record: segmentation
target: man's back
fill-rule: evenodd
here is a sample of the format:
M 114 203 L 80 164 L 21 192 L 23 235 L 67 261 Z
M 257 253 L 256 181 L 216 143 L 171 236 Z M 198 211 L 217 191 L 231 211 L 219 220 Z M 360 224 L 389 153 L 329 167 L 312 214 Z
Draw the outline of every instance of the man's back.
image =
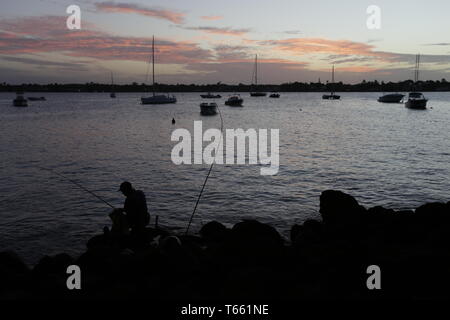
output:
M 149 222 L 150 217 L 148 211 L 146 199 L 145 194 L 140 190 L 133 190 L 127 197 L 125 201 L 124 208 L 125 213 L 126 211 L 127 218 L 131 228 L 142 228 L 146 226 Z

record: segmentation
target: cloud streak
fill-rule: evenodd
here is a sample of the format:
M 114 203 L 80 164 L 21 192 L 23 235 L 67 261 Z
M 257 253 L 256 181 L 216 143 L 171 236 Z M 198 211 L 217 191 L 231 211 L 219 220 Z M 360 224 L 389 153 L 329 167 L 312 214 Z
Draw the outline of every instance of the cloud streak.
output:
M 152 46 L 152 38 L 138 37 L 129 37 L 117 36 L 93 29 L 71 30 L 66 30 L 64 18 L 61 26 L 61 17 L 53 16 L 48 16 L 37 19 L 33 17 L 20 19 L 20 21 L 12 20 L 0 20 L 0 54 L 23 54 L 61 52 L 68 56 L 93 58 L 101 60 L 115 60 L 148 61 Z M 202 61 L 212 58 L 212 53 L 208 50 L 200 48 L 196 43 L 157 39 L 156 42 L 158 63 L 190 63 Z
M 186 30 L 191 30 L 204 32 L 212 34 L 216 34 L 230 36 L 241 36 L 251 31 L 251 29 L 235 29 L 228 27 L 218 27 L 204 26 L 201 26 L 197 27 L 179 27 Z
M 140 15 L 159 19 L 163 19 L 174 23 L 179 24 L 183 23 L 185 18 L 185 14 L 180 12 L 161 8 L 151 7 L 145 7 L 140 5 L 128 3 L 102 2 L 95 4 L 98 11 L 102 12 L 111 13 L 136 14 Z
M 211 21 L 215 21 L 223 19 L 223 16 L 213 15 L 209 16 L 201 16 L 200 18 L 203 20 Z

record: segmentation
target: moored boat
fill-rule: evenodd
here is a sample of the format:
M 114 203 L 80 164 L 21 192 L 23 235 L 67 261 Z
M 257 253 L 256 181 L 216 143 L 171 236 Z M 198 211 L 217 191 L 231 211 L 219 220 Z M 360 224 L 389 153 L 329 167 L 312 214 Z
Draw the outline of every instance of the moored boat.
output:
M 141 97 L 141 103 L 144 104 L 167 104 L 176 103 L 177 101 L 176 97 L 172 95 L 173 96 L 166 94 L 168 95 L 158 95 L 154 94 L 153 96 L 145 97 Z
M 200 104 L 201 114 L 206 116 L 209 115 L 216 115 L 217 113 L 217 104 L 214 102 L 210 103 L 206 103 L 206 102 Z
M 26 99 L 30 101 L 46 101 L 46 98 L 42 96 L 43 97 L 27 97 Z
M 152 44 L 152 83 L 153 95 L 151 96 L 145 97 L 141 97 L 141 103 L 144 104 L 169 104 L 176 103 L 177 101 L 176 97 L 173 95 L 157 95 L 155 92 L 155 73 L 154 69 L 155 63 L 155 57 L 154 52 L 155 54 L 154 41 L 154 37 L 153 35 Z
M 27 99 L 23 96 L 24 93 L 20 91 L 19 90 L 16 94 L 16 98 L 13 101 L 13 105 L 16 107 L 28 107 L 28 103 Z
M 116 98 L 116 93 L 114 91 L 114 83 L 113 78 L 113 74 L 111 71 L 111 89 L 110 98 Z
M 332 92 L 328 95 L 328 94 L 323 95 L 322 98 L 322 99 L 329 100 L 338 100 L 340 99 L 340 95 L 336 95 L 333 90 Z M 334 66 L 333 64 L 332 71 L 332 80 L 331 84 L 332 88 L 333 89 L 334 79 Z
M 221 98 L 221 95 L 218 94 L 216 95 L 209 93 L 200 95 L 202 97 L 200 98 L 210 99 Z
M 324 95 L 323 94 L 322 99 L 329 100 L 338 100 L 340 99 L 340 95 L 337 95 L 333 93 L 329 94 L 331 95 Z
M 280 94 L 276 93 L 272 93 L 272 95 L 271 93 L 269 97 L 272 98 L 279 98 L 280 96 Z
M 405 95 L 396 93 L 394 94 L 387 94 L 382 96 L 378 98 L 378 102 L 385 103 L 400 103 L 402 99 L 403 99 Z
M 255 63 L 253 72 L 252 85 L 253 87 L 253 84 L 256 88 L 258 84 L 258 76 L 257 59 L 257 55 L 255 55 Z M 262 97 L 267 95 L 267 93 L 265 92 L 258 91 L 254 90 L 256 91 L 250 92 L 250 96 L 255 97 Z
M 408 99 L 405 104 L 405 107 L 412 109 L 424 110 L 426 109 L 427 101 L 428 101 L 421 92 L 412 92 L 408 94 Z
M 427 100 L 422 93 L 418 92 L 410 92 L 408 95 L 408 99 L 405 103 L 405 107 L 412 109 L 421 110 L 426 110 Z M 413 90 L 419 79 L 420 54 L 416 55 L 415 73 L 415 77 L 414 81 Z
M 239 95 L 232 95 L 234 96 L 230 96 L 225 102 L 226 105 L 231 106 L 242 106 L 243 100 Z

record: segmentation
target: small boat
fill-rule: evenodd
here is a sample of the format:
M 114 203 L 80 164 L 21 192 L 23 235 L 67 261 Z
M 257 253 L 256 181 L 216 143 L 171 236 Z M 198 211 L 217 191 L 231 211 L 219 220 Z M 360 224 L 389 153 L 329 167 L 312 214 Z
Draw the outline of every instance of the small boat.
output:
M 401 101 L 404 97 L 404 96 L 405 95 L 396 93 L 394 94 L 387 94 L 382 96 L 378 98 L 378 102 L 385 103 L 400 103 Z
M 32 101 L 46 101 L 46 98 L 42 96 L 43 97 L 27 97 L 27 100 Z
M 280 96 L 280 94 L 276 93 L 272 93 L 272 95 L 271 93 L 269 97 L 272 98 L 279 98 Z
M 333 90 L 329 95 L 326 94 L 322 96 L 322 99 L 329 100 L 338 100 L 340 99 L 340 95 L 336 95 Z M 331 86 L 333 86 L 334 82 L 334 66 L 333 64 L 332 71 L 332 79 Z
M 153 35 L 152 46 L 152 75 L 153 83 L 152 87 L 153 91 L 153 95 L 148 97 L 141 97 L 141 103 L 144 104 L 169 104 L 176 103 L 177 101 L 176 97 L 173 95 L 157 95 L 155 92 L 155 77 L 154 66 L 155 58 L 154 51 L 155 53 L 154 42 L 154 37 Z
M 252 81 L 252 86 L 257 86 L 258 84 L 258 78 L 257 59 L 257 55 L 255 55 L 255 62 Z M 258 91 L 253 91 L 255 92 L 250 92 L 250 96 L 255 97 L 262 97 L 267 95 L 267 93 Z
M 207 115 L 216 115 L 217 113 L 217 104 L 213 102 L 211 103 L 205 103 L 200 103 L 201 115 L 209 116 Z
M 426 109 L 427 101 L 428 101 L 424 96 L 422 93 L 416 92 L 412 92 L 408 94 L 408 99 L 405 104 L 405 107 L 412 109 L 426 110 L 424 109 Z
M 154 94 L 153 96 L 147 97 L 141 97 L 141 103 L 144 104 L 167 104 L 176 103 L 177 101 L 176 97 L 172 95 L 173 96 L 167 95 L 158 95 Z
M 112 98 L 116 98 L 116 94 L 113 92 L 111 93 L 110 94 L 111 99 Z
M 339 100 L 340 98 L 340 96 L 338 95 L 334 95 L 336 94 L 332 93 L 329 95 L 324 95 L 323 94 L 322 99 L 329 100 Z
M 16 98 L 13 101 L 13 105 L 16 107 L 28 107 L 28 103 L 27 99 L 23 96 L 24 93 L 20 91 L 19 90 L 16 94 Z
M 232 106 L 242 106 L 243 100 L 239 95 L 233 95 L 228 98 L 226 102 L 225 100 L 225 105 Z
M 204 94 L 200 95 L 202 97 L 200 98 L 210 99 L 221 98 L 221 95 L 218 94 L 216 95 L 209 93 L 208 94 Z
M 250 96 L 255 97 L 262 97 L 267 95 L 267 93 L 261 92 L 252 92 L 251 91 Z
M 410 92 L 408 95 L 408 99 L 405 104 L 405 107 L 412 109 L 422 110 L 426 110 L 427 100 L 422 93 L 418 92 Z M 419 77 L 419 76 L 420 54 L 416 55 L 415 74 L 414 84 L 418 83 Z M 413 85 L 413 89 L 414 91 L 414 87 Z

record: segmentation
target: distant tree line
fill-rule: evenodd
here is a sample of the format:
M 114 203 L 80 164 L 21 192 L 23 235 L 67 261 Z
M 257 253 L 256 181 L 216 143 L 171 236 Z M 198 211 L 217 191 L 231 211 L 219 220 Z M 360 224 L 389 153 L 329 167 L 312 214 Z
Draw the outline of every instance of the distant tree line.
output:
M 420 81 L 415 84 L 413 80 L 408 80 L 394 83 L 394 82 L 363 81 L 357 84 L 331 83 L 312 82 L 308 83 L 298 82 L 291 82 L 278 85 L 260 85 L 256 86 L 239 83 L 238 85 L 233 85 L 221 83 L 200 85 L 196 84 L 155 84 L 155 90 L 159 92 L 246 92 L 255 90 L 268 92 L 272 91 L 285 92 L 327 92 L 331 91 L 342 92 L 404 92 L 413 90 L 424 91 L 450 91 L 450 83 L 443 79 L 435 81 L 430 80 L 426 81 Z M 28 92 L 108 92 L 112 91 L 119 92 L 152 92 L 152 86 L 143 83 L 139 84 L 135 82 L 129 84 L 115 85 L 90 82 L 82 84 L 61 84 L 55 83 L 45 84 L 38 84 L 26 83 L 18 85 L 12 85 L 4 82 L 0 84 L 0 92 L 7 92 L 23 91 Z

